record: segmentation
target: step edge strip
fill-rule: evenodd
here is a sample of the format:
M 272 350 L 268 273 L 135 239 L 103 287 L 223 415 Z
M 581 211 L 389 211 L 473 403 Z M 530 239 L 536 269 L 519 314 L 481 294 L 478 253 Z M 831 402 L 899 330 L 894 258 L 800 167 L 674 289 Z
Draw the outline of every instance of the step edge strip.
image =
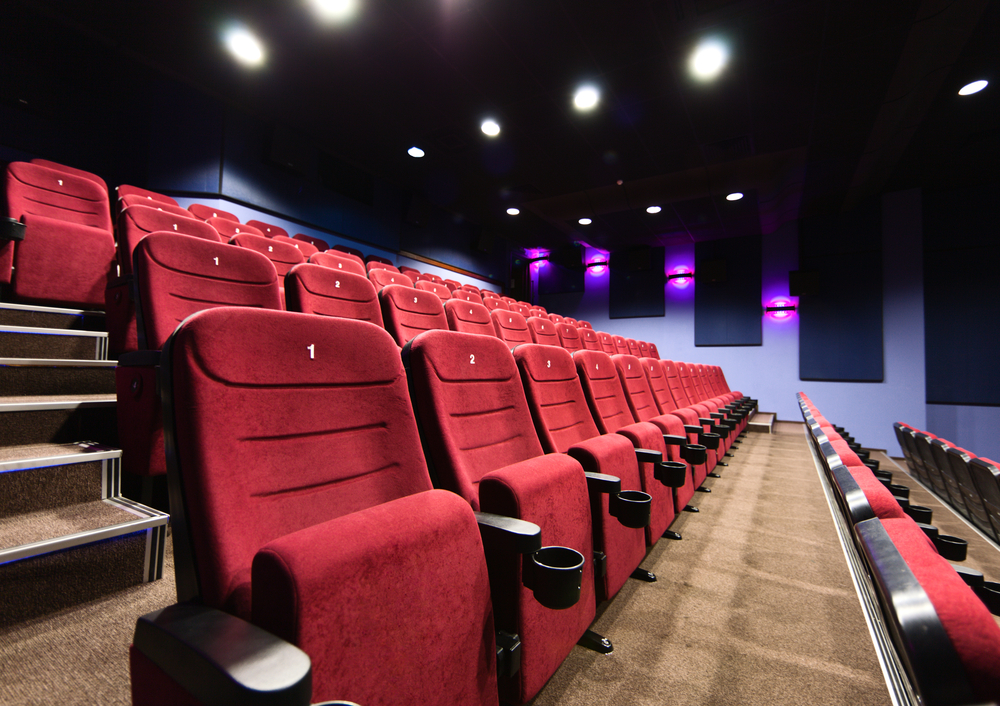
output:
M 0 309 L 6 309 L 22 311 L 30 311 L 42 313 L 55 314 L 85 316 L 95 316 L 106 317 L 106 312 L 99 310 L 87 310 L 53 307 L 49 307 L 37 305 L 22 304 L 10 302 L 0 302 Z
M 117 400 L 115 396 L 109 394 L 109 399 L 99 400 L 59 401 L 48 402 L 0 403 L 0 413 L 9 412 L 32 411 L 48 411 L 67 410 L 92 407 L 113 407 L 117 405 Z
M 117 458 L 121 458 L 121 450 L 112 451 L 85 452 L 46 457 L 37 457 L 14 460 L 0 463 L 0 473 L 78 464 L 79 463 L 86 463 Z
M 41 358 L 10 358 L 2 357 L 0 360 L 0 366 L 15 367 L 66 367 L 89 368 L 115 368 L 118 361 L 106 360 L 76 359 L 59 359 L 55 358 L 51 359 Z
M 94 331 L 82 329 L 63 329 L 40 327 L 19 326 L 4 324 L 0 324 L 0 333 L 9 333 L 26 334 L 67 336 L 89 338 L 108 338 L 108 333 L 104 331 Z
M 62 550 L 124 535 L 166 524 L 169 519 L 168 515 L 160 513 L 152 516 L 100 528 L 8 548 L 0 550 L 0 565 L 31 558 Z

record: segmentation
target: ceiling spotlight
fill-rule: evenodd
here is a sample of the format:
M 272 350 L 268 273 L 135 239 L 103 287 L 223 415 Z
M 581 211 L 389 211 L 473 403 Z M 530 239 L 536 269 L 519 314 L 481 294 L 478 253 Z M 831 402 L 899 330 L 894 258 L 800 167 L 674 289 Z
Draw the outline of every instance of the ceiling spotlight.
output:
M 350 18 L 355 12 L 357 8 L 357 4 L 356 0 L 310 0 L 310 1 L 316 12 L 322 19 L 329 21 L 343 21 Z
M 417 158 L 421 158 L 425 156 L 425 151 L 418 147 L 414 146 L 407 150 L 407 154 L 408 154 L 412 157 Z
M 582 225 L 589 225 L 592 223 L 592 219 L 584 217 L 584 218 L 579 218 L 578 223 Z
M 598 90 L 594 86 L 588 85 L 580 87 L 576 92 L 573 99 L 574 106 L 579 110 L 584 111 L 593 109 L 599 101 L 600 95 Z
M 493 137 L 497 136 L 500 132 L 500 126 L 494 119 L 486 119 L 481 125 L 482 132 L 488 136 Z
M 227 48 L 241 63 L 251 66 L 263 64 L 264 54 L 263 49 L 259 41 L 247 30 L 243 28 L 234 28 L 227 33 L 224 39 Z
M 729 56 L 727 46 L 716 40 L 707 40 L 699 44 L 689 61 L 689 67 L 694 76 L 699 79 L 708 80 L 716 77 L 726 65 Z
M 737 201 L 743 198 L 744 194 L 740 192 L 732 192 L 726 196 L 726 201 Z
M 983 80 L 978 80 L 968 84 L 961 88 L 958 93 L 963 96 L 976 93 L 987 87 L 989 81 Z
M 656 214 L 660 212 L 662 210 L 660 206 L 651 206 L 647 207 L 646 212 L 650 214 Z
M 514 216 L 519 215 L 520 212 L 518 208 L 515 207 L 511 207 L 506 210 L 507 214 Z

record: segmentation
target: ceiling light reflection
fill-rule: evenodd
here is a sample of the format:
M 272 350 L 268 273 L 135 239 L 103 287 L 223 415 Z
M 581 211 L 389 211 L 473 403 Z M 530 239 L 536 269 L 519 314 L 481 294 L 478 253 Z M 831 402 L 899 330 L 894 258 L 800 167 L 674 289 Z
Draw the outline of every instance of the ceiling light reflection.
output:
M 729 56 L 728 48 L 718 40 L 706 40 L 699 44 L 690 58 L 689 67 L 695 77 L 704 80 L 708 80 L 714 78 L 720 73 L 727 63 Z
M 243 28 L 234 28 L 227 32 L 224 39 L 227 48 L 238 61 L 249 66 L 256 66 L 263 63 L 264 55 L 262 46 L 255 36 Z
M 481 125 L 482 132 L 488 136 L 493 137 L 497 136 L 500 132 L 500 126 L 494 119 L 486 119 Z
M 962 87 L 959 91 L 959 95 L 965 96 L 977 93 L 988 86 L 988 81 L 984 80 L 978 80 Z
M 585 85 L 580 87 L 576 92 L 573 99 L 574 106 L 579 110 L 585 111 L 593 109 L 599 101 L 600 95 L 597 89 L 593 86 L 589 85 Z

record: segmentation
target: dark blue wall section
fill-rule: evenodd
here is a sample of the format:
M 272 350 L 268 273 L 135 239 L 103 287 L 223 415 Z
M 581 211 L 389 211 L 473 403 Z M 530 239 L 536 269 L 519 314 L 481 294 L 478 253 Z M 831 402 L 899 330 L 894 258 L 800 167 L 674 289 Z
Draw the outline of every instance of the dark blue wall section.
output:
M 149 108 L 149 157 L 148 182 L 137 185 L 157 191 L 220 194 L 225 110 L 219 103 L 187 86 L 168 79 L 157 79 L 137 88 L 137 92 Z
M 695 243 L 695 346 L 708 346 L 762 345 L 761 269 L 762 265 L 760 235 Z M 707 271 L 706 262 L 725 262 L 725 277 L 723 281 L 707 282 L 703 274 Z
M 924 285 L 926 384 L 927 403 L 935 404 L 987 405 L 1000 406 L 1000 297 L 997 285 L 997 268 L 1000 263 L 1000 244 L 997 240 L 1000 206 L 996 198 L 997 184 L 985 187 L 924 194 Z
M 422 226 L 402 219 L 399 238 L 399 250 L 451 265 L 489 278 L 495 282 L 497 287 L 501 287 L 508 275 L 511 249 L 507 241 L 485 234 L 480 226 L 466 221 L 456 214 L 441 208 L 427 204 L 423 210 Z
M 884 379 L 882 281 L 882 249 L 881 202 L 873 199 L 851 213 L 809 218 L 800 221 L 799 270 L 819 273 L 819 292 L 802 294 L 799 299 L 799 375 L 801 380 L 880 382 Z
M 635 253 L 613 253 L 610 260 L 609 315 L 611 319 L 643 317 L 663 317 L 665 313 L 664 284 L 665 249 L 661 247 L 645 249 Z

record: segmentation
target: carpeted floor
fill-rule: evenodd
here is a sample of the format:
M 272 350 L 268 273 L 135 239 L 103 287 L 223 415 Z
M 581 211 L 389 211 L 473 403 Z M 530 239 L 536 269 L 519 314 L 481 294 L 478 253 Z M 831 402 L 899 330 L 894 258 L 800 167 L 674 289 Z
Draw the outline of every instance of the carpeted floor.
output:
M 701 514 L 683 513 L 674 528 L 683 532 L 683 541 L 660 540 L 643 565 L 660 577 L 654 585 L 631 581 L 604 609 L 594 628 L 614 642 L 615 653 L 605 656 L 577 648 L 534 702 L 535 706 L 666 704 L 888 704 L 888 696 L 801 425 L 778 423 L 773 435 L 751 434 L 720 479 L 708 481 L 714 492 L 694 496 Z M 169 546 L 163 579 L 0 631 L 0 704 L 130 704 L 126 654 L 137 616 L 174 602 L 173 564 Z

